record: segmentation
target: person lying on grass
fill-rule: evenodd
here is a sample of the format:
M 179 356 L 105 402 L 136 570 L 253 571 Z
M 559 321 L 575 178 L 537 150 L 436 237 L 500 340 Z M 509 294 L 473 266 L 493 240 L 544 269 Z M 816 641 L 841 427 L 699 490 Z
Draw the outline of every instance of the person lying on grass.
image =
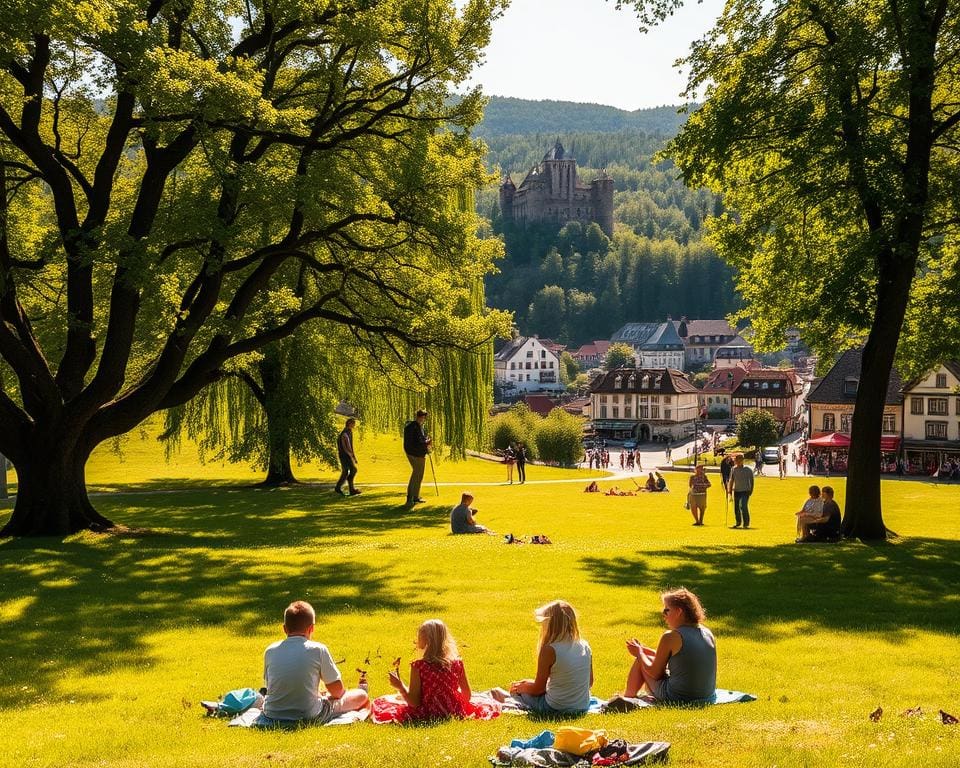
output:
M 810 524 L 818 521 L 822 518 L 824 502 L 821 496 L 821 491 L 818 485 L 811 485 L 808 490 L 809 495 L 799 511 L 795 513 L 797 518 L 797 540 L 798 542 L 807 534 Z
M 502 701 L 510 694 L 526 709 L 541 714 L 582 713 L 589 709 L 593 679 L 592 652 L 588 642 L 581 638 L 575 611 L 568 602 L 556 600 L 536 609 L 535 618 L 541 624 L 536 677 L 512 682 L 509 691 L 497 687 L 490 692 L 495 698 Z
M 460 504 L 452 509 L 450 517 L 451 531 L 454 534 L 494 533 L 487 528 L 476 523 L 473 516 L 478 514 L 478 510 L 469 506 L 475 498 L 471 493 L 463 492 L 461 499 Z
M 656 649 L 643 645 L 635 638 L 627 641 L 627 650 L 635 659 L 629 672 L 623 697 L 635 698 L 644 686 L 655 699 L 666 702 L 679 702 L 705 700 L 712 696 L 716 688 L 717 666 L 716 642 L 710 630 L 704 626 L 705 612 L 697 596 L 684 587 L 661 593 L 662 615 L 668 627 L 661 637 Z
M 325 645 L 311 640 L 315 625 L 315 612 L 311 605 L 303 601 L 294 601 L 284 611 L 283 630 L 287 638 L 273 643 L 266 649 L 264 657 L 264 676 L 266 688 L 263 712 L 269 718 L 286 721 L 309 721 L 323 724 L 348 711 L 364 709 L 368 702 L 367 692 L 361 689 L 345 689 L 338 669 Z M 328 695 L 318 693 L 321 680 Z
M 821 496 L 823 502 L 820 516 L 816 518 L 804 518 L 800 530 L 801 536 L 797 539 L 797 543 L 805 543 L 823 541 L 839 541 L 841 534 L 841 512 L 838 504 L 834 499 L 834 490 L 829 486 L 823 486 Z
M 425 622 L 418 628 L 416 644 L 422 657 L 410 663 L 409 686 L 405 685 L 397 669 L 389 673 L 389 681 L 406 703 L 398 708 L 384 696 L 373 701 L 373 718 L 376 723 L 387 720 L 401 722 L 473 717 L 489 720 L 500 712 L 496 704 L 474 705 L 471 701 L 471 689 L 463 662 L 459 656 L 456 642 L 443 621 L 433 619 Z

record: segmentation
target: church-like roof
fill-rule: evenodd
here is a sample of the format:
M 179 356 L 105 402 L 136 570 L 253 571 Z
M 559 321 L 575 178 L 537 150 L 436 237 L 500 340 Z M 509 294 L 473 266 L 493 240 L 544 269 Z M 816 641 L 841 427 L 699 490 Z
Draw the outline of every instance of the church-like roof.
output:
M 663 322 L 654 333 L 641 347 L 642 350 L 663 351 L 684 350 L 684 345 L 682 340 L 679 336 L 672 322 Z
M 563 160 L 566 152 L 558 137 L 554 146 L 545 154 L 543 159 L 544 161 L 551 160 Z

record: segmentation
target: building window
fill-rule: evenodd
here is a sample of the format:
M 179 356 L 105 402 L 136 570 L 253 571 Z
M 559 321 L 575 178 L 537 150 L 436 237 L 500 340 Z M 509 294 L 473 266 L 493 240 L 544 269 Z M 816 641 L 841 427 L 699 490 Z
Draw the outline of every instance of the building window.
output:
M 921 415 L 924 413 L 923 402 L 923 397 L 911 397 L 910 408 L 910 413 L 913 415 Z
M 835 431 L 835 417 L 833 413 L 824 413 L 823 418 L 823 430 L 826 431 L 831 432 Z
M 938 373 L 936 376 L 936 388 L 941 389 L 946 388 L 947 384 L 947 379 L 946 374 L 942 373 Z
M 619 417 L 619 407 L 617 406 L 613 406 L 612 411 L 612 418 L 614 419 L 618 419 Z
M 511 380 L 515 380 L 516 376 L 513 374 L 511 374 L 510 377 Z
M 664 411 L 664 417 L 666 420 L 670 420 L 672 416 L 671 417 L 672 412 L 670 408 L 666 408 Z
M 612 402 L 616 404 L 617 403 L 619 402 L 619 396 L 617 395 L 613 395 L 612 398 Z
M 645 419 L 649 418 L 649 407 L 644 404 L 638 406 L 638 419 Z
M 955 411 L 956 415 L 960 415 L 960 397 L 957 397 L 956 400 Z
M 659 405 L 651 405 L 651 418 L 655 419 L 659 419 Z
M 857 393 L 859 381 L 855 378 L 849 378 L 844 381 L 843 389 L 844 395 L 856 395 Z
M 515 370 L 516 366 L 516 364 L 515 362 L 511 362 L 510 364 L 510 368 L 511 370 Z
M 546 356 L 546 352 L 545 350 L 541 350 L 540 355 L 541 358 L 545 358 Z
M 671 402 L 671 396 L 667 395 L 665 396 L 664 397 L 664 403 L 666 404 L 670 404 Z
M 713 399 L 712 397 L 708 397 L 707 400 L 708 404 L 713 404 Z
M 935 421 L 927 421 L 925 424 L 925 433 L 927 439 L 944 440 L 947 438 L 947 422 Z
M 882 431 L 886 433 L 891 433 L 896 432 L 896 419 L 895 414 L 884 414 L 883 419 Z
M 533 352 L 532 350 L 528 350 L 526 353 L 526 357 L 528 358 L 532 358 L 533 356 Z
M 600 408 L 600 418 L 603 419 L 607 418 L 607 406 L 603 405 Z
M 621 389 L 622 387 L 622 375 L 617 375 L 614 381 L 614 388 L 617 389 Z
M 948 415 L 948 398 L 928 398 L 928 415 Z
M 530 375 L 531 374 L 526 374 L 526 381 L 530 382 L 529 381 L 531 380 Z M 529 368 L 529 363 L 528 366 Z
M 850 426 L 851 418 L 850 414 L 841 414 L 840 421 L 840 431 L 844 433 L 850 433 Z
M 555 362 L 551 361 L 549 363 L 549 368 L 552 369 L 554 368 L 554 363 Z
M 630 419 L 631 417 L 631 407 L 629 406 L 625 406 L 624 409 L 624 418 L 626 419 Z

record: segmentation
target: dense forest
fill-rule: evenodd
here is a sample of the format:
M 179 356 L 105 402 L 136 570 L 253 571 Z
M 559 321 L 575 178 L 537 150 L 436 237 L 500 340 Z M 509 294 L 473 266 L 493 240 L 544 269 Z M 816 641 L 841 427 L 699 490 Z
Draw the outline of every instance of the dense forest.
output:
M 477 131 L 488 145 L 487 166 L 499 176 L 509 174 L 518 187 L 530 169 L 559 138 L 569 156 L 577 158 L 580 181 L 587 184 L 603 168 L 614 180 L 614 237 L 610 241 L 597 226 L 570 222 L 562 228 L 545 224 L 522 228 L 500 219 L 497 184 L 493 184 L 477 196 L 478 211 L 489 218 L 494 232 L 503 237 L 507 253 L 498 273 L 488 278 L 487 294 L 490 305 L 514 311 L 520 332 L 550 337 L 571 345 L 609 337 L 623 322 L 662 320 L 666 317 L 718 318 L 740 308 L 733 286 L 733 272 L 703 240 L 705 218 L 722 211 L 722 202 L 707 190 L 692 190 L 683 185 L 671 161 L 656 158 L 682 120 L 675 107 L 627 112 L 610 107 L 556 102 L 528 102 L 493 97 L 483 122 Z M 591 124 L 591 114 L 599 127 L 586 133 L 575 128 Z M 544 125 L 551 117 L 557 121 L 552 129 Z

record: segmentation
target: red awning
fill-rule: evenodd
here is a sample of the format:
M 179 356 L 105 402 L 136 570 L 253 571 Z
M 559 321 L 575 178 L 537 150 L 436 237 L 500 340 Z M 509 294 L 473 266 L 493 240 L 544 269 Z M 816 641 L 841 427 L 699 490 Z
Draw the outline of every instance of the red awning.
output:
M 900 437 L 896 435 L 883 435 L 881 438 L 881 453 L 895 453 L 898 451 L 900 443 Z
M 835 448 L 849 448 L 850 444 L 850 439 L 848 435 L 834 432 L 821 436 L 817 438 L 808 440 L 807 445 L 812 447 Z

